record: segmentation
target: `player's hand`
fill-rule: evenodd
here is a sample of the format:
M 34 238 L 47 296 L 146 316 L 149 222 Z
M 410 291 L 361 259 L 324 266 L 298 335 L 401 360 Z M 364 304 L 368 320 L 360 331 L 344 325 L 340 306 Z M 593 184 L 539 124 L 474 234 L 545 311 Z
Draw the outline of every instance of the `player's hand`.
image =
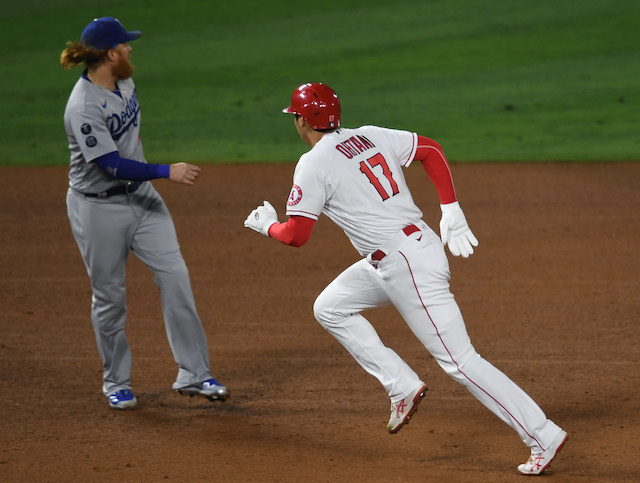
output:
M 473 247 L 478 247 L 478 241 L 471 231 L 459 203 L 457 201 L 453 203 L 441 205 L 442 217 L 440 223 L 440 231 L 443 244 L 447 244 L 452 255 L 466 258 L 474 253 Z
M 200 176 L 201 168 L 197 166 L 191 164 L 185 163 L 176 163 L 170 165 L 170 174 L 169 179 L 174 182 L 188 185 L 193 186 L 196 179 Z
M 258 207 L 249 214 L 244 223 L 244 226 L 252 229 L 269 237 L 268 231 L 271 226 L 279 220 L 275 209 L 268 201 L 264 201 L 263 205 Z

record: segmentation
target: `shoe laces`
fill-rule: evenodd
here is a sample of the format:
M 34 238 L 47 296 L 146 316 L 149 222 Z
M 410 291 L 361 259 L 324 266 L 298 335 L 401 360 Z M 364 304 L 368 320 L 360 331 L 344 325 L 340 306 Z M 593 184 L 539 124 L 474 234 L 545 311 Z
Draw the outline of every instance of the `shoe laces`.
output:
M 123 389 L 117 391 L 110 396 L 110 399 L 112 399 L 116 401 L 120 401 L 126 399 L 132 399 L 133 397 L 132 391 L 127 389 Z
M 400 418 L 405 412 L 406 406 L 407 408 L 406 399 L 403 399 L 397 403 L 392 403 L 391 406 L 391 416 L 393 417 Z
M 212 379 L 207 380 L 202 383 L 202 387 L 204 388 L 208 386 L 210 388 L 215 387 L 219 387 L 222 385 L 214 378 L 210 378 Z
M 538 469 L 542 467 L 544 461 L 544 457 L 542 453 L 537 453 L 539 454 L 531 454 L 528 461 L 527 460 L 527 465 L 531 465 L 532 469 Z

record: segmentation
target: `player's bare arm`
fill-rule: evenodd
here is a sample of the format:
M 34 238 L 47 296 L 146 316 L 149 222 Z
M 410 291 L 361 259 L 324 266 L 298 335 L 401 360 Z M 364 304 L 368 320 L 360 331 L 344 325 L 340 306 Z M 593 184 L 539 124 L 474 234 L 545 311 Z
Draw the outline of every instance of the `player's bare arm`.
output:
M 174 182 L 182 184 L 186 184 L 190 186 L 194 185 L 196 179 L 200 176 L 201 168 L 195 165 L 190 164 L 182 162 L 170 165 L 170 170 L 169 179 Z

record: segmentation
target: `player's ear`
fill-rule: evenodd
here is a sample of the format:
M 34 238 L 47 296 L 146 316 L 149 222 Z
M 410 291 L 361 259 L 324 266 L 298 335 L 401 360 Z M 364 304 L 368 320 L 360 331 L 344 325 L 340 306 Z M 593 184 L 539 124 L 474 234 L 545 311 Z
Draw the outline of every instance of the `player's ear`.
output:
M 118 54 L 115 49 L 109 49 L 107 52 L 107 59 L 112 62 L 116 60 Z

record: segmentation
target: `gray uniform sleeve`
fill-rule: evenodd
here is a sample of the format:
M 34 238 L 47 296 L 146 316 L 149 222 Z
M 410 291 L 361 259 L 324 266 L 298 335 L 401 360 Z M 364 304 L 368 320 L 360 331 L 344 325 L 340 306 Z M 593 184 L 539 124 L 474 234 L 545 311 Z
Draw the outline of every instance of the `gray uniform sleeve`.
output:
M 73 115 L 70 119 L 70 126 L 74 137 L 85 161 L 89 162 L 101 156 L 114 151 L 119 151 L 97 106 L 91 106 L 86 109 Z

